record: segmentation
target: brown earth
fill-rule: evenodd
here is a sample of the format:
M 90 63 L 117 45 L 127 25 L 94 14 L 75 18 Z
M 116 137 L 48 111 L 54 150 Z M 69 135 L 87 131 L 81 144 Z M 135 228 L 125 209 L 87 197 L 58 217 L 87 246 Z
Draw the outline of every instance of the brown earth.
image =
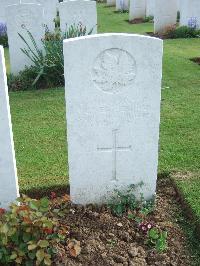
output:
M 144 19 L 142 18 L 138 18 L 134 19 L 128 22 L 131 24 L 139 24 L 144 23 Z
M 196 58 L 191 58 L 190 60 L 198 64 L 199 66 L 200 64 L 200 57 L 194 57 Z
M 91 206 L 83 207 L 73 205 L 69 203 L 69 213 L 62 218 L 62 222 L 68 229 L 69 235 L 69 239 L 76 239 L 68 244 L 58 246 L 59 254 L 52 265 L 85 266 L 105 266 L 109 265 L 124 266 L 136 266 L 151 265 L 188 266 L 192 264 L 192 257 L 189 252 L 184 234 L 178 223 L 177 218 L 181 212 L 180 206 L 176 203 L 176 193 L 171 184 L 170 179 L 160 179 L 158 182 L 155 212 L 150 215 L 148 220 L 160 228 L 168 231 L 168 247 L 165 253 L 160 254 L 152 247 L 145 245 L 145 235 L 139 229 L 136 223 L 132 220 L 128 219 L 126 214 L 123 218 L 114 217 L 106 206 L 100 207 Z M 75 259 L 72 250 L 74 244 L 78 255 Z

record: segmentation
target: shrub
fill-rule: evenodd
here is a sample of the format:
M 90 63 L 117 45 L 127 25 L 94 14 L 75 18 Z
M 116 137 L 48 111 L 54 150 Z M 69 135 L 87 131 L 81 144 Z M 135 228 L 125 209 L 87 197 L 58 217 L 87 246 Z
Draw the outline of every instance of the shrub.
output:
M 0 265 L 24 265 L 28 266 L 39 265 L 54 265 L 54 260 L 59 252 L 59 245 L 67 246 L 67 243 L 71 243 L 69 236 L 69 226 L 64 222 L 60 218 L 68 214 L 68 204 L 70 199 L 68 195 L 57 198 L 55 193 L 52 192 L 51 197 L 51 201 L 47 198 L 43 198 L 39 200 L 32 199 L 24 195 L 11 205 L 9 211 L 0 208 Z
M 46 80 L 45 80 L 42 78 L 39 79 L 37 83 L 38 84 L 34 84 L 36 73 L 37 70 L 35 66 L 30 66 L 32 67 L 24 67 L 26 68 L 22 71 L 20 71 L 18 75 L 8 74 L 7 78 L 9 91 L 23 91 L 35 89 L 41 89 L 51 86 L 48 84 L 46 84 Z
M 195 38 L 200 37 L 200 30 L 194 29 L 196 28 L 191 28 L 186 26 L 182 26 L 177 28 L 174 26 L 175 27 L 170 27 L 166 29 L 164 33 L 163 32 L 164 37 L 173 39 L 180 38 Z
M 8 47 L 8 42 L 7 31 L 7 27 L 5 23 L 1 23 L 0 21 L 0 45 L 3 45 L 3 47 Z
M 56 219 L 52 219 L 49 215 L 50 208 L 49 207 L 49 201 L 46 197 L 40 200 L 34 200 L 24 196 L 24 197 L 19 199 L 20 205 L 16 204 L 12 204 L 9 211 L 0 215 L 0 262 L 3 265 L 13 264 L 16 265 L 35 265 L 33 262 L 36 262 L 36 265 L 47 265 L 51 265 L 51 259 L 54 253 L 54 245 L 58 242 L 58 237 L 56 234 L 56 227 L 58 223 Z

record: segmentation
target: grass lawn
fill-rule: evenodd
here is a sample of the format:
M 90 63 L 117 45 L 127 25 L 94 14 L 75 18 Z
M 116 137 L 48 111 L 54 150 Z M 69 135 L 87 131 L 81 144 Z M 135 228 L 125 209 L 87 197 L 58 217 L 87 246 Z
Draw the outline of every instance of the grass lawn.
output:
M 162 98 L 161 125 L 160 141 L 159 173 L 178 171 L 181 173 L 188 171 L 190 175 L 189 179 L 176 178 L 176 181 L 196 214 L 200 219 L 200 200 L 199 196 L 200 182 L 199 176 L 200 154 L 200 145 L 199 145 L 200 133 L 200 67 L 188 59 L 192 57 L 200 56 L 200 39 L 181 39 L 164 41 L 163 83 Z M 67 162 L 66 139 L 65 107 L 64 102 L 64 90 L 62 88 L 45 91 L 35 91 L 10 93 L 10 99 L 15 143 L 17 163 L 20 186 L 21 191 L 26 192 L 35 188 L 50 189 L 54 186 L 60 186 L 67 183 L 68 177 Z M 114 13 L 114 8 L 110 8 L 104 7 L 104 4 L 99 4 L 98 9 L 99 32 L 124 32 L 145 33 L 153 30 L 153 24 L 147 23 L 136 25 L 132 25 L 127 22 L 128 17 L 128 13 Z

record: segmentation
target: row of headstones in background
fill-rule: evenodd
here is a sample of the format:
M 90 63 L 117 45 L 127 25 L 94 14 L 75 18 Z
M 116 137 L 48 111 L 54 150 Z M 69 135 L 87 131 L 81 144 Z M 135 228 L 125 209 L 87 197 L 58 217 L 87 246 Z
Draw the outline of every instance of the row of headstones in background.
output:
M 180 24 L 181 26 L 185 25 L 188 26 L 189 19 L 193 18 L 195 23 L 197 27 L 200 27 L 200 1 L 198 0 L 139 0 L 130 0 L 130 4 L 128 0 L 108 0 L 106 5 L 111 6 L 116 5 L 116 11 L 129 10 L 129 20 L 131 21 L 135 19 L 145 18 L 145 16 L 154 16 L 154 32 L 157 33 L 161 32 L 167 28 L 176 24 L 177 20 L 177 12 L 180 11 Z
M 162 57 L 163 47 L 162 40 L 145 36 L 128 34 L 102 34 L 64 40 L 64 49 L 65 73 L 66 80 L 67 132 L 70 187 L 72 201 L 79 204 L 94 203 L 103 203 L 107 202 L 114 190 L 123 190 L 128 188 L 132 185 L 143 184 L 136 192 L 137 197 L 141 192 L 146 200 L 153 197 L 156 190 L 160 112 L 162 65 Z M 18 196 L 18 189 L 10 117 L 6 81 L 5 66 L 3 60 L 3 50 L 1 47 L 0 78 L 0 201 L 5 207 Z
M 11 72 L 14 74 L 20 73 L 18 72 L 26 67 L 24 66 L 29 66 L 33 64 L 29 58 L 21 51 L 21 48 L 28 48 L 24 42 L 20 37 L 19 34 L 21 34 L 31 47 L 34 48 L 30 38 L 28 34 L 27 30 L 29 30 L 34 38 L 39 49 L 42 49 L 42 38 L 44 38 L 45 30 L 43 25 L 45 20 L 44 13 L 44 9 L 43 5 L 37 4 L 14 4 L 6 7 L 6 13 L 7 27 L 9 46 L 10 59 L 11 67 Z M 96 1 L 88 1 L 79 0 L 75 1 L 67 1 L 59 4 L 61 28 L 64 31 L 66 31 L 66 25 L 73 25 L 75 22 L 76 26 L 80 21 L 87 28 L 87 32 L 93 29 L 92 33 L 95 34 L 97 31 L 97 20 Z M 48 13 L 52 15 L 48 17 L 48 21 L 51 21 L 53 26 L 54 13 Z M 52 31 L 55 27 L 55 24 L 52 28 Z
M 10 114 L 10 110 L 7 85 L 6 72 L 4 54 L 3 48 L 4 47 L 0 46 L 0 208 L 7 208 L 9 204 L 13 201 L 19 196 L 19 192 L 17 176 L 15 156 L 13 140 L 11 120 Z
M 46 24 L 50 31 L 54 29 L 54 23 L 53 21 L 56 16 L 56 10 L 58 2 L 58 0 L 1 0 L 0 3 L 0 22 L 6 23 L 6 9 L 9 5 L 20 4 L 25 4 L 29 3 L 34 4 L 41 4 L 43 8 L 44 16 L 44 23 Z

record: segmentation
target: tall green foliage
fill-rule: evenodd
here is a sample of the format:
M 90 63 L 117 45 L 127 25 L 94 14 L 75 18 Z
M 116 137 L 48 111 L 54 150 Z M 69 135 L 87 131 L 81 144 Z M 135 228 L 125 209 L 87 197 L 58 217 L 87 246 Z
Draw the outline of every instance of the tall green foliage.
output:
M 61 29 L 56 29 L 53 33 L 46 31 L 44 39 L 42 41 L 42 48 L 39 48 L 37 43 L 32 34 L 29 30 L 25 29 L 27 32 L 28 40 L 21 34 L 19 34 L 20 38 L 22 39 L 25 44 L 26 48 L 21 48 L 22 52 L 32 61 L 31 73 L 35 72 L 35 77 L 32 83 L 32 87 L 40 87 L 41 83 L 45 87 L 60 86 L 64 86 L 64 67 L 63 44 L 63 40 L 65 39 L 89 35 L 92 33 L 93 29 L 91 29 L 88 33 L 86 27 L 80 23 L 76 25 L 75 24 L 68 27 L 64 33 L 59 30 Z

